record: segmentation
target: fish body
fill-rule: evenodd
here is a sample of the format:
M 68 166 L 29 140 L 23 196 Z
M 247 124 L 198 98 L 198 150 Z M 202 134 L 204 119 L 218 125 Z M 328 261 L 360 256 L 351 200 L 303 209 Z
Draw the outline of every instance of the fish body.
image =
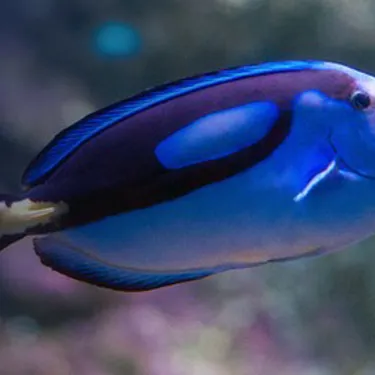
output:
M 127 291 L 147 290 L 204 277 L 227 270 L 324 253 L 340 249 L 371 236 L 375 230 L 375 78 L 339 64 L 313 61 L 292 61 L 229 69 L 179 81 L 148 91 L 89 115 L 55 137 L 28 167 L 22 179 L 27 189 L 21 198 L 6 197 L 0 205 L 0 245 L 4 247 L 25 235 L 44 235 L 34 240 L 34 246 L 43 263 L 64 274 L 96 285 Z

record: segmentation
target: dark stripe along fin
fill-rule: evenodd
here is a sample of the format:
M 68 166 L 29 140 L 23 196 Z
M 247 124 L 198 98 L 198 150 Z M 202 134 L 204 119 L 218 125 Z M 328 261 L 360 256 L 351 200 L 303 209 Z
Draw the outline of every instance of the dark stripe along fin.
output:
M 228 268 L 220 267 L 213 269 L 188 270 L 161 272 L 146 271 L 121 267 L 117 267 L 111 264 L 107 264 L 79 250 L 59 241 L 52 235 L 42 238 L 34 239 L 34 248 L 42 263 L 56 271 L 77 280 L 86 282 L 90 284 L 116 290 L 128 292 L 134 292 L 145 291 L 159 288 L 170 285 L 201 279 L 225 270 Z
M 179 96 L 216 85 L 249 77 L 282 72 L 297 71 L 314 68 L 320 62 L 308 61 L 286 61 L 249 66 L 244 66 L 222 70 L 169 83 L 144 92 L 88 115 L 57 135 L 45 149 L 33 160 L 24 173 L 22 179 L 23 185 L 30 187 L 41 182 L 67 157 L 86 141 L 113 125 L 146 109 Z

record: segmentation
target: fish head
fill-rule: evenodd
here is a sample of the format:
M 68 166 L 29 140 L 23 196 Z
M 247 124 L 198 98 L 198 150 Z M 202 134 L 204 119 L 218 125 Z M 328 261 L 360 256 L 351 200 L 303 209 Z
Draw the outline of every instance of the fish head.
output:
M 375 179 L 375 78 L 370 75 L 342 65 L 333 63 L 325 63 L 326 69 L 335 69 L 350 77 L 350 86 L 347 90 L 347 97 L 343 100 L 332 100 L 326 104 L 327 114 L 326 119 L 329 123 L 330 133 L 330 142 L 332 146 L 337 154 L 339 164 L 349 172 L 368 178 Z

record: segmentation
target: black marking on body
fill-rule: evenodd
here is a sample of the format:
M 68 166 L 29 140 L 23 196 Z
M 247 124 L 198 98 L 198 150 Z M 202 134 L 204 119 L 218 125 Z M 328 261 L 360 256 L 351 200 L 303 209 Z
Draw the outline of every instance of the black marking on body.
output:
M 354 81 L 343 72 L 310 70 L 302 72 L 283 73 L 253 77 L 219 85 L 177 98 L 156 106 L 126 120 L 83 145 L 42 184 L 31 189 L 25 196 L 35 200 L 58 202 L 63 201 L 69 205 L 71 211 L 58 225 L 63 228 L 98 220 L 106 216 L 147 207 L 180 197 L 206 185 L 221 181 L 256 165 L 270 156 L 289 134 L 292 121 L 294 100 L 303 91 L 314 90 L 337 99 L 345 100 L 349 97 Z M 161 165 L 154 153 L 156 146 L 169 135 L 207 114 L 258 101 L 269 101 L 275 103 L 280 110 L 280 116 L 268 134 L 256 144 L 220 159 L 205 162 L 175 170 L 168 170 Z

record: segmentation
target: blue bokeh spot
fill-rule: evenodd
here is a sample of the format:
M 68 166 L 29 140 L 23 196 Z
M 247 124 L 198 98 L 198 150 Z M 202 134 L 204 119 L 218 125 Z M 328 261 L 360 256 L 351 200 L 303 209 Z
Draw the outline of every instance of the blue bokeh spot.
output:
M 101 25 L 98 29 L 95 36 L 95 43 L 96 49 L 100 54 L 112 57 L 129 57 L 137 54 L 141 48 L 141 38 L 137 30 L 133 27 L 125 23 L 117 22 L 109 22 Z

